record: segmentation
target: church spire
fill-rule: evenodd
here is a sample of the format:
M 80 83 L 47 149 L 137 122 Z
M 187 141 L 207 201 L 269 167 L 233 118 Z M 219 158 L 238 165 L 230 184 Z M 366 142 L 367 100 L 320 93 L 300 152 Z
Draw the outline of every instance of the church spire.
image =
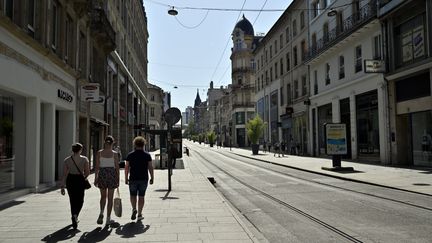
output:
M 195 107 L 199 106 L 201 104 L 201 100 L 199 94 L 199 89 L 197 89 L 197 93 L 195 101 L 194 106 Z

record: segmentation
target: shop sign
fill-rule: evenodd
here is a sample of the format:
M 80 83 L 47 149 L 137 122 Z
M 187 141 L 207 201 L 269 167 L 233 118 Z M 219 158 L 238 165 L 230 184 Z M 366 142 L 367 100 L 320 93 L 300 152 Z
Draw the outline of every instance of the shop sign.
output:
M 385 61 L 383 60 L 364 60 L 365 72 L 366 73 L 385 73 L 386 69 L 385 65 Z
M 100 102 L 99 91 L 99 83 L 89 83 L 91 84 L 87 84 L 81 87 L 81 100 L 84 101 L 96 102 Z
M 58 98 L 62 99 L 70 103 L 72 103 L 73 99 L 73 96 L 67 92 L 63 90 L 59 89 L 58 90 Z
M 325 129 L 326 152 L 327 155 L 343 155 L 347 154 L 346 128 L 346 125 L 342 123 L 327 123 L 323 125 Z

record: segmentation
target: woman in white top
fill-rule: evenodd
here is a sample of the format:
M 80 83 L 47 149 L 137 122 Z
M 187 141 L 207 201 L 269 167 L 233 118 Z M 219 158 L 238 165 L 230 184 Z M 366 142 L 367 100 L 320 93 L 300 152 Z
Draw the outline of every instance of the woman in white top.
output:
M 105 206 L 107 203 L 107 210 L 106 225 L 112 224 L 110 217 L 113 205 L 113 197 L 114 191 L 119 185 L 119 162 L 118 155 L 113 149 L 114 138 L 111 136 L 106 136 L 103 149 L 98 151 L 96 159 L 95 170 L 95 184 L 100 190 L 100 213 L 96 223 L 102 224 L 104 215 L 103 215 Z M 108 202 L 106 202 L 108 198 Z
M 82 208 L 84 201 L 84 193 L 85 189 L 83 185 L 84 180 L 83 176 L 86 178 L 89 174 L 89 162 L 87 157 L 81 155 L 82 150 L 83 146 L 79 143 L 72 144 L 72 149 L 73 155 L 67 157 L 64 161 L 63 172 L 63 176 L 61 182 L 61 194 L 65 196 L 65 185 L 68 192 L 70 202 L 71 212 L 71 217 L 73 229 L 77 229 L 78 219 L 79 214 Z

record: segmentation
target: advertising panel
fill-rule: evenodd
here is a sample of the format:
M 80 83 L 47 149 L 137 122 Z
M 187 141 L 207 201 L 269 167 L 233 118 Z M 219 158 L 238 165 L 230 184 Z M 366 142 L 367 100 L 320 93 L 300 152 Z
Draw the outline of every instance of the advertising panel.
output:
M 346 128 L 346 125 L 341 123 L 327 123 L 323 126 L 325 127 L 326 143 L 326 151 L 327 155 L 343 155 L 347 154 Z

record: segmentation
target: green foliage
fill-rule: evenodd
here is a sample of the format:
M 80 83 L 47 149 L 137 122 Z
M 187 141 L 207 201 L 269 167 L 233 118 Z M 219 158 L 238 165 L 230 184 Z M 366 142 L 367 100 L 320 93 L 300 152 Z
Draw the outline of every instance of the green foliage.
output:
M 214 144 L 216 139 L 216 135 L 214 131 L 210 131 L 212 132 L 208 132 L 207 135 L 208 142 L 211 144 Z
M 266 124 L 263 121 L 258 114 L 257 116 L 256 114 L 255 118 L 252 119 L 247 122 L 246 127 L 247 131 L 247 135 L 252 144 L 257 144 L 259 139 L 262 135 Z

